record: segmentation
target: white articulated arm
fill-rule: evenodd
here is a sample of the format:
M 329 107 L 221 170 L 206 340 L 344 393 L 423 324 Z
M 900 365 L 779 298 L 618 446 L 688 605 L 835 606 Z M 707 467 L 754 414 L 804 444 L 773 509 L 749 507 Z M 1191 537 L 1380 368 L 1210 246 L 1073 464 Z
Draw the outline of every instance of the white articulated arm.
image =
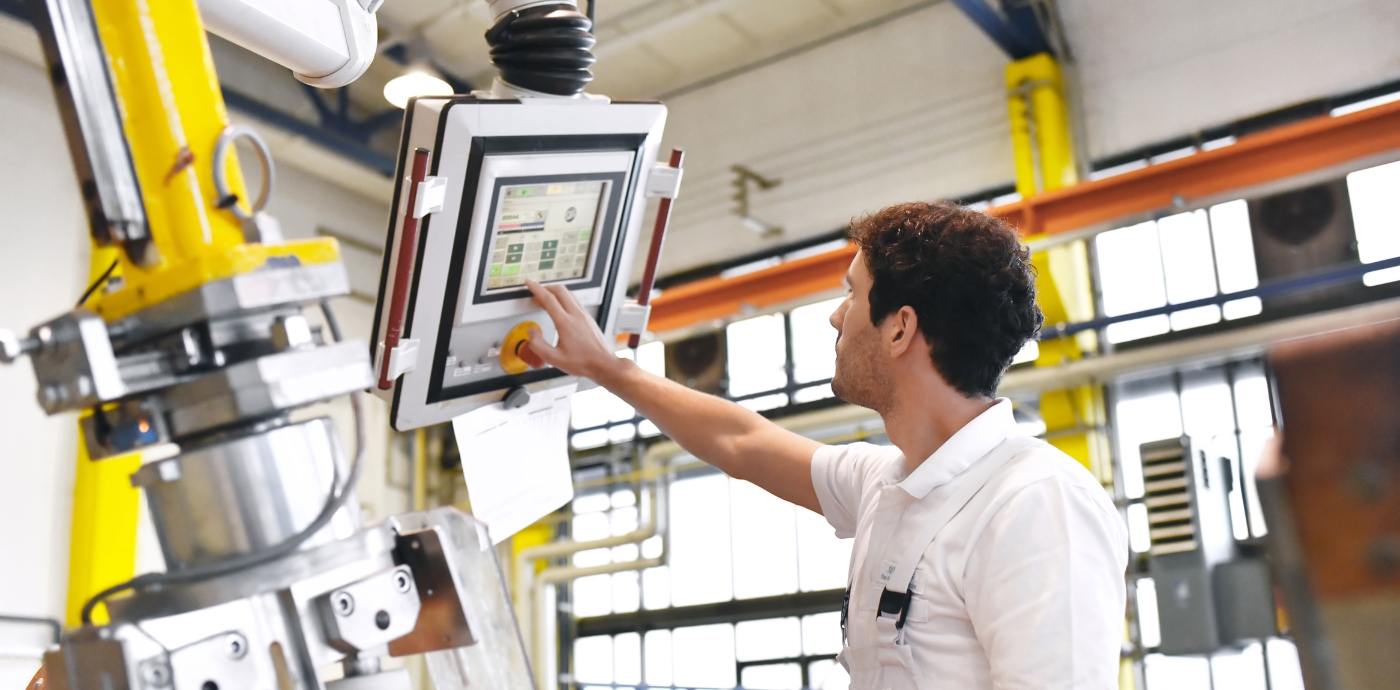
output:
M 292 70 L 299 81 L 321 88 L 333 88 L 347 85 L 363 74 L 375 56 L 378 36 L 375 13 L 384 0 L 199 0 L 199 7 L 206 27 L 210 32 Z

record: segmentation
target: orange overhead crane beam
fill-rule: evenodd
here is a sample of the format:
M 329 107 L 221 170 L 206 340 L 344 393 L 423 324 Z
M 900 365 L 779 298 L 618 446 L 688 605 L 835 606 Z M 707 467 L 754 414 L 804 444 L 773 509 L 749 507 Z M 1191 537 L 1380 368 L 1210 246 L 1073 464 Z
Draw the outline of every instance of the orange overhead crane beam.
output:
M 1185 203 L 1318 170 L 1400 148 L 1400 101 L 1338 117 L 1318 117 L 1244 137 L 1231 145 L 1105 179 L 1069 187 L 990 210 L 1029 236 L 1068 232 L 1130 215 L 1174 207 L 1178 198 Z
M 821 292 L 841 288 L 844 275 L 856 251 L 853 246 L 783 263 L 773 267 L 733 277 L 718 277 L 699 280 L 665 290 L 653 301 L 648 330 L 660 333 L 684 328 L 716 319 L 726 318 L 753 308 L 762 308 L 795 300 Z
M 1101 180 L 1083 183 L 988 210 L 1017 228 L 1023 237 L 1061 234 L 1132 215 L 1171 208 L 1237 190 L 1284 179 L 1400 149 L 1400 101 L 1337 117 L 1318 117 L 1241 138 L 1233 144 Z M 705 279 L 666 290 L 653 301 L 649 330 L 660 333 L 685 328 L 708 321 L 730 317 L 750 309 L 762 309 L 841 287 L 841 280 L 855 252 L 852 246 L 734 277 Z

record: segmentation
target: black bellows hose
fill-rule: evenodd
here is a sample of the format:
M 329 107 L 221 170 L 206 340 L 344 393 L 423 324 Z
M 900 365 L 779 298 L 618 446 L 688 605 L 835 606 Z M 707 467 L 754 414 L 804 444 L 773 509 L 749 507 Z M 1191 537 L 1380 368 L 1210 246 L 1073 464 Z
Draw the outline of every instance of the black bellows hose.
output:
M 505 82 L 519 88 L 559 96 L 573 96 L 581 92 L 594 79 L 589 69 L 596 61 L 591 51 L 596 42 L 591 33 L 593 23 L 572 4 L 559 3 L 532 7 L 509 13 L 498 21 L 486 34 L 493 61 Z

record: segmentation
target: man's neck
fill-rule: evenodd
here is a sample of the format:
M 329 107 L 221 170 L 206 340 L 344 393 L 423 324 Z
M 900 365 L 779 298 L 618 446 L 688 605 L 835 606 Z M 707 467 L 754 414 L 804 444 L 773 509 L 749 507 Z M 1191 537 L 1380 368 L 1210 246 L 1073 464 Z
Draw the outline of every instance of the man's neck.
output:
M 889 410 L 882 413 L 887 434 L 892 444 L 900 449 L 905 457 L 906 471 L 911 473 L 940 448 L 957 432 L 996 403 L 995 399 L 965 397 L 953 389 L 935 390 L 925 388 L 915 390 L 906 395 L 897 395 L 896 404 Z

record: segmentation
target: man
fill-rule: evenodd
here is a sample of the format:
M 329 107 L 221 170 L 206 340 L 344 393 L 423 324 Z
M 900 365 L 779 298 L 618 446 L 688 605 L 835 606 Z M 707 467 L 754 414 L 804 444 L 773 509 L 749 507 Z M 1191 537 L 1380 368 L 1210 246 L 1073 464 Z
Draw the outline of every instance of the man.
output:
M 850 293 L 830 318 L 838 334 L 833 392 L 841 399 L 879 412 L 893 447 L 856 444 L 829 447 L 787 431 L 744 408 L 650 374 L 614 354 L 593 320 L 565 288 L 529 284 L 537 301 L 551 315 L 560 336 L 552 347 L 535 333 L 529 356 L 609 388 L 698 458 L 791 502 L 823 514 L 842 538 L 854 537 L 841 660 L 852 676 L 851 690 L 1116 688 L 1125 604 L 1126 529 L 1105 491 L 1084 468 L 1046 443 L 1018 435 L 1009 401 L 994 397 L 1004 369 L 1041 324 L 1028 252 L 1001 221 L 955 205 L 914 203 L 890 207 L 853 223 L 852 236 L 859 249 L 845 277 Z

